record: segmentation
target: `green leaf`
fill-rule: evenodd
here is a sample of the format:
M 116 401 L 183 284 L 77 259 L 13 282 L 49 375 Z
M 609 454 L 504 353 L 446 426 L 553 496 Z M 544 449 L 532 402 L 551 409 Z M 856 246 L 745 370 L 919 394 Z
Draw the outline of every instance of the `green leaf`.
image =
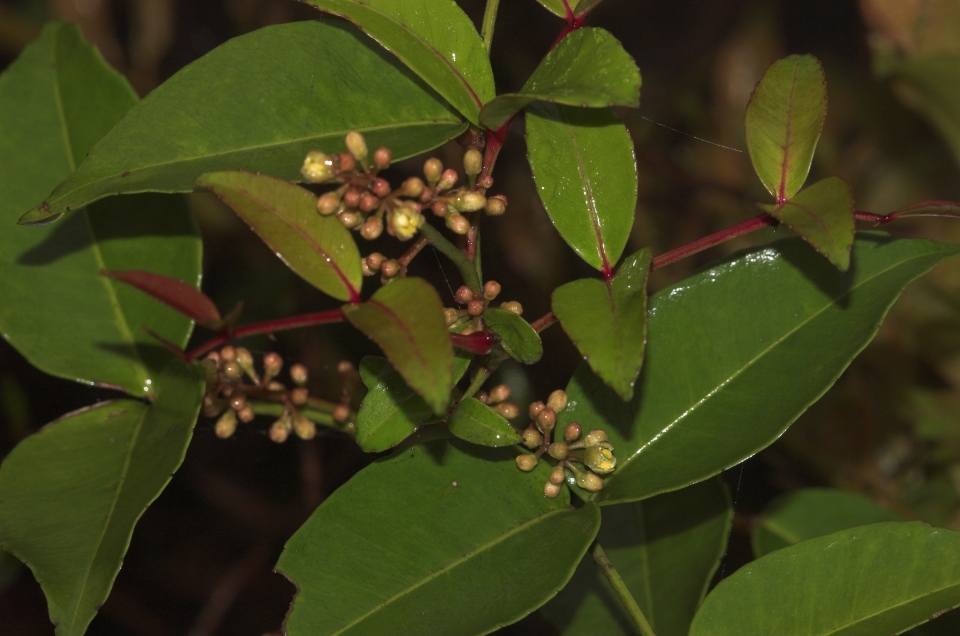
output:
M 691 622 L 725 551 L 733 514 L 726 488 L 719 479 L 713 479 L 636 503 L 603 508 L 601 528 L 597 537 L 657 636 L 686 636 Z M 570 583 L 550 602 L 539 611 L 566 636 L 620 635 L 633 636 L 635 629 L 619 601 L 591 557 L 587 556 L 582 561 Z
M 34 365 L 48 373 L 69 379 L 118 387 L 137 397 L 153 395 L 156 375 L 172 356 L 138 328 L 146 326 L 178 346 L 186 346 L 192 322 L 133 288 L 101 276 L 100 270 L 144 269 L 199 286 L 202 246 L 184 198 L 152 195 L 102 202 L 54 225 L 43 227 L 17 227 L 16 218 L 70 172 L 94 142 L 114 125 L 137 98 L 124 79 L 106 65 L 99 53 L 82 39 L 76 25 L 53 22 L 0 78 L 0 156 L 17 159 L 0 163 L 0 333 Z
M 651 296 L 644 368 L 631 403 L 624 403 L 582 363 L 567 389 L 569 404 L 559 417 L 557 427 L 576 420 L 585 429 L 606 429 L 620 462 L 596 498 L 603 504 L 641 499 L 703 480 L 745 459 L 773 442 L 809 405 L 816 401 L 874 336 L 887 310 L 907 284 L 959 250 L 956 246 L 921 240 L 898 239 L 882 233 L 859 233 L 853 253 L 854 265 L 844 274 L 811 252 L 801 239 L 787 239 L 745 252 Z
M 631 230 L 637 198 L 637 170 L 632 141 L 628 132 L 612 110 L 575 108 L 546 103 L 538 103 L 531 106 L 526 115 L 526 130 L 529 161 L 540 198 L 557 230 L 574 251 L 590 265 L 604 272 L 610 272 L 622 253 Z
M 513 445 L 522 441 L 522 437 L 512 425 L 503 417 L 475 398 L 469 398 L 460 401 L 449 417 L 448 423 L 450 432 L 457 437 L 469 442 L 485 446 L 496 447 Z
M 363 279 L 359 250 L 352 236 L 335 215 L 323 216 L 317 213 L 316 203 L 317 197 L 310 191 L 284 180 L 246 172 L 222 172 L 203 175 L 196 180 L 197 185 L 211 190 L 243 219 L 289 268 L 320 290 L 340 300 L 358 302 Z
M 183 460 L 203 396 L 204 382 L 196 369 L 174 359 L 159 376 L 156 401 L 150 406 L 129 399 L 99 404 L 62 417 L 20 443 L 6 458 L 0 469 L 0 545 L 28 564 L 46 595 L 51 621 L 57 625 L 57 636 L 81 635 L 108 595 L 128 547 L 134 526 L 146 508 L 157 498 Z
M 764 74 L 751 96 L 746 109 L 745 130 L 748 149 L 755 171 L 766 188 L 775 198 L 778 204 L 788 201 L 799 191 L 807 177 L 812 159 L 826 115 L 827 98 L 825 77 L 820 62 L 812 55 L 792 55 L 774 63 Z
M 690 636 L 714 636 L 750 634 L 801 634 L 805 636 L 871 634 L 895 634 L 929 620 L 932 614 L 960 605 L 960 533 L 913 522 L 909 523 L 885 523 L 855 528 L 808 540 L 772 553 L 742 568 L 719 584 L 704 601 L 691 625 Z
M 420 278 L 402 278 L 389 283 L 377 291 L 367 303 L 343 306 L 344 316 L 355 326 L 377 342 L 388 358 L 410 386 L 422 396 L 435 414 L 440 415 L 446 411 L 453 382 L 454 357 L 443 313 L 442 303 L 435 289 Z
M 639 107 L 641 76 L 635 62 L 610 33 L 600 28 L 582 28 L 568 34 L 544 59 L 518 93 L 502 94 L 486 104 L 480 114 L 480 123 L 489 129 L 497 130 L 513 117 L 518 111 L 535 101 L 553 102 L 572 106 L 595 107 L 622 106 Z
M 487 309 L 482 315 L 485 329 L 499 336 L 501 340 L 500 344 L 510 357 L 525 364 L 534 364 L 542 358 L 543 350 L 541 340 L 538 333 L 521 317 L 510 311 L 502 309 Z
M 396 56 L 474 124 L 479 124 L 480 107 L 495 96 L 493 73 L 484 45 L 471 20 L 452 0 L 341 0 L 300 0 L 327 12 L 347 18 Z
M 544 7 L 559 17 L 564 18 L 568 17 L 568 6 L 573 15 L 578 17 L 587 13 L 595 7 L 602 0 L 536 0 Z
M 552 309 L 566 332 L 595 373 L 609 385 L 624 401 L 633 398 L 634 384 L 641 367 L 646 340 L 647 304 L 646 284 L 651 260 L 649 251 L 644 249 L 628 257 L 614 278 L 608 281 L 585 279 L 571 282 L 554 290 L 552 297 Z
M 595 505 L 571 509 L 566 489 L 555 500 L 544 497 L 543 488 L 549 469 L 544 461 L 530 474 L 517 470 L 514 450 L 482 448 L 455 440 L 417 446 L 372 464 L 335 492 L 289 540 L 275 568 L 296 584 L 298 592 L 284 626 L 289 636 L 307 636 L 404 633 L 458 635 L 487 633 L 521 618 L 554 595 L 565 584 L 595 535 L 601 519 Z
M 380 452 L 395 446 L 414 433 L 422 426 L 442 421 L 442 417 L 436 415 L 420 395 L 409 386 L 393 366 L 384 358 L 377 356 L 366 356 L 361 361 L 359 370 L 361 378 L 368 390 L 358 410 L 356 426 L 357 432 L 356 441 L 365 452 Z M 465 372 L 473 356 L 459 349 L 455 354 L 453 384 L 459 381 Z
M 853 198 L 848 185 L 843 179 L 832 177 L 820 181 L 796 194 L 792 199 L 779 205 L 759 204 L 759 207 L 785 224 L 799 234 L 842 271 L 846 271 L 850 263 L 850 251 L 853 243 L 855 227 Z
M 335 24 L 308 21 L 267 27 L 231 40 L 177 73 L 138 104 L 91 151 L 78 170 L 57 187 L 44 203 L 24 215 L 22 222 L 33 222 L 83 206 L 109 195 L 149 191 L 177 192 L 193 190 L 196 177 L 203 173 L 238 169 L 261 172 L 292 181 L 300 179 L 299 170 L 307 152 L 317 147 L 331 153 L 343 150 L 345 134 L 353 129 L 363 133 L 372 149 L 383 144 L 392 149 L 395 160 L 423 153 L 460 134 L 466 126 L 449 106 L 387 53 L 353 28 Z
M 781 496 L 772 502 L 753 530 L 751 541 L 754 554 L 757 558 L 804 540 L 859 526 L 888 521 L 904 521 L 902 516 L 877 504 L 873 500 L 853 493 L 835 489 L 808 488 L 800 490 Z

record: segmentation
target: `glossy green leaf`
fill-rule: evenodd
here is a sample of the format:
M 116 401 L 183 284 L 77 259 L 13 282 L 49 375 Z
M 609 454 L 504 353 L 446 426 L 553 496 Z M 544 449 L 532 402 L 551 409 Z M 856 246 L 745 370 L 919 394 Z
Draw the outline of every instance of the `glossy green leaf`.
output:
M 637 198 L 637 170 L 632 141 L 629 133 L 611 109 L 584 109 L 539 102 L 531 106 L 526 115 L 526 130 L 529 161 L 540 198 L 559 233 L 581 258 L 600 271 L 610 271 L 622 254 L 631 230 Z
M 158 378 L 157 398 L 151 406 L 130 399 L 103 403 L 66 415 L 20 443 L 0 466 L 0 545 L 28 564 L 47 597 L 50 620 L 57 625 L 57 636 L 81 635 L 107 596 L 119 570 L 137 520 L 162 491 L 185 456 L 204 391 L 204 383 L 197 370 L 174 359 Z
M 929 620 L 934 613 L 960 605 L 960 533 L 912 522 L 908 523 L 884 523 L 850 529 L 808 540 L 772 553 L 743 567 L 718 585 L 700 607 L 691 627 L 690 636 L 716 636 L 750 634 L 801 634 L 805 636 L 895 634 Z
M 391 56 L 353 28 L 341 25 L 306 21 L 267 27 L 231 40 L 185 68 L 152 92 L 95 146 L 83 163 L 38 206 L 21 219 L 29 223 L 77 208 L 109 195 L 149 191 L 176 192 L 193 190 L 195 177 L 206 172 L 241 169 L 297 181 L 305 154 L 316 147 L 329 152 L 341 152 L 347 131 L 362 131 L 370 147 L 388 146 L 396 160 L 425 152 L 460 134 L 466 126 L 454 111 Z M 39 196 L 27 204 L 36 206 Z
M 358 410 L 356 426 L 357 432 L 356 441 L 365 452 L 380 452 L 395 446 L 425 425 L 442 421 L 442 417 L 436 415 L 420 395 L 409 386 L 393 366 L 384 358 L 377 356 L 366 356 L 361 361 L 359 370 L 361 378 L 368 390 Z M 458 350 L 455 354 L 453 384 L 459 381 L 465 372 L 473 356 L 467 352 Z
M 469 442 L 485 446 L 496 447 L 513 445 L 522 441 L 522 437 L 517 431 L 506 419 L 486 405 L 474 398 L 469 398 L 461 401 L 449 416 L 448 423 L 450 432 L 457 437 Z
M 133 288 L 99 275 L 100 269 L 144 269 L 198 286 L 201 262 L 201 244 L 188 207 L 181 197 L 146 195 L 120 200 L 104 201 L 58 223 L 43 227 L 17 227 L 17 217 L 71 172 L 93 143 L 113 126 L 137 99 L 125 79 L 108 67 L 96 50 L 83 41 L 76 25 L 53 23 L 0 77 L 0 156 L 8 158 L 0 163 L 0 333 L 34 365 L 48 373 L 69 379 L 119 387 L 136 397 L 153 395 L 155 377 L 171 355 L 138 328 L 144 325 L 178 346 L 185 346 L 192 326 L 189 320 Z
M 480 114 L 480 123 L 488 129 L 497 130 L 513 117 L 518 111 L 535 101 L 544 101 L 574 106 L 593 107 L 622 106 L 639 107 L 641 79 L 636 63 L 611 34 L 601 28 L 582 28 L 568 34 L 554 49 L 550 51 L 519 92 L 500 95 L 485 105 Z
M 600 512 L 592 503 L 578 510 L 570 508 L 567 490 L 554 500 L 543 496 L 543 485 L 549 471 L 544 461 L 530 474 L 517 470 L 514 450 L 482 448 L 460 441 L 440 442 L 417 446 L 372 464 L 335 492 L 289 540 L 275 568 L 296 584 L 298 592 L 284 626 L 289 636 L 323 636 L 327 634 L 483 634 L 521 618 L 554 595 L 565 584 L 599 528 Z
M 660 495 L 640 502 L 603 508 L 601 528 L 597 538 L 626 584 L 657 636 L 686 636 L 689 626 L 725 551 L 733 513 L 725 486 L 719 479 L 712 479 L 677 491 Z M 632 636 L 636 633 L 630 619 L 591 556 L 586 555 L 582 561 L 570 583 L 550 602 L 539 611 L 566 636 Z
M 766 188 L 775 198 L 778 204 L 790 200 L 799 191 L 807 177 L 812 159 L 826 115 L 827 98 L 825 77 L 820 62 L 812 55 L 792 55 L 774 63 L 765 73 L 756 87 L 747 106 L 745 124 L 746 142 L 755 171 Z
M 646 284 L 651 261 L 649 250 L 643 249 L 627 258 L 615 277 L 608 281 L 585 279 L 571 282 L 554 290 L 552 297 L 552 308 L 560 323 L 594 372 L 624 400 L 630 400 L 633 396 L 635 382 L 641 367 L 646 340 L 647 304 Z
M 853 243 L 855 226 L 853 198 L 848 185 L 843 179 L 832 177 L 820 181 L 798 193 L 789 201 L 779 205 L 760 204 L 759 207 L 785 224 L 799 234 L 842 271 L 846 271 L 850 263 L 850 251 Z
M 853 266 L 844 274 L 812 252 L 800 238 L 786 239 L 742 253 L 650 297 L 647 348 L 643 368 L 632 403 L 624 403 L 582 363 L 567 389 L 569 403 L 558 419 L 558 426 L 577 420 L 585 429 L 605 428 L 620 462 L 596 500 L 610 503 L 637 500 L 698 482 L 742 461 L 773 442 L 805 409 L 822 395 L 875 334 L 887 310 L 907 284 L 959 250 L 955 246 L 923 240 L 898 239 L 882 233 L 859 233 L 853 252 Z
M 246 172 L 221 172 L 202 175 L 196 182 L 198 186 L 211 190 L 243 219 L 289 268 L 320 290 L 340 300 L 358 302 L 363 279 L 359 250 L 353 238 L 336 216 L 323 216 L 317 213 L 316 203 L 317 197 L 310 191 L 284 180 Z
M 587 13 L 603 0 L 537 0 L 540 4 L 559 17 L 564 18 L 568 16 L 568 6 L 570 11 L 575 16 L 581 16 Z
M 836 489 L 809 488 L 800 490 L 781 496 L 772 502 L 753 530 L 751 541 L 754 554 L 757 558 L 804 540 L 859 526 L 888 521 L 904 521 L 902 516 L 861 495 Z
M 497 335 L 501 340 L 500 344 L 508 355 L 514 359 L 525 364 L 534 364 L 542 358 L 543 350 L 541 340 L 538 333 L 521 317 L 510 311 L 502 309 L 488 309 L 482 314 L 485 329 Z
M 437 416 L 446 412 L 453 380 L 454 357 L 443 313 L 443 305 L 435 289 L 421 278 L 401 278 L 380 288 L 366 303 L 343 306 L 344 315 L 352 324 L 365 333 L 379 345 L 393 365 L 411 387 L 418 392 Z
M 478 124 L 480 107 L 496 95 L 492 71 L 485 47 L 470 18 L 451 0 L 301 0 L 322 10 L 349 19 L 396 56 L 474 124 Z

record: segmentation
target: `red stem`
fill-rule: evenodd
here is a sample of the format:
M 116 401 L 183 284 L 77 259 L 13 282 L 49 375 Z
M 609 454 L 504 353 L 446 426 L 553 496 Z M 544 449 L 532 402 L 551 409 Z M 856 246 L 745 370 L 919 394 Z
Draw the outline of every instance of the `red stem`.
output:
M 551 311 L 530 324 L 535 331 L 539 333 L 546 329 L 557 321 L 555 314 Z
M 296 328 L 339 322 L 344 321 L 344 315 L 341 309 L 330 310 L 250 324 L 223 333 L 187 353 L 185 359 L 192 360 L 231 340 L 249 336 Z
M 653 258 L 650 270 L 655 270 L 734 238 L 769 226 L 777 226 L 780 222 L 768 214 L 764 213 L 708 236 L 697 240 L 665 253 Z

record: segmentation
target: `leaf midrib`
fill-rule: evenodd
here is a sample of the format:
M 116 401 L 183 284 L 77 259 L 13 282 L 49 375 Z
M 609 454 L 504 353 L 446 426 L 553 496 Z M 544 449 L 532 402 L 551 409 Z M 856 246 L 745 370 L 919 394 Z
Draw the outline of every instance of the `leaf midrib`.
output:
M 605 270 L 609 268 L 609 264 L 605 250 L 604 240 L 601 231 L 599 219 L 599 214 L 596 208 L 596 201 L 593 195 L 593 189 L 584 164 L 582 154 L 574 132 L 573 125 L 565 115 L 564 122 L 567 128 L 577 161 L 577 167 L 584 189 L 583 193 L 592 225 L 596 236 L 598 250 L 601 261 L 602 267 Z
M 930 253 L 926 253 L 905 259 L 877 272 L 872 276 L 864 280 L 855 287 L 850 288 L 804 320 L 778 338 L 739 368 L 725 378 L 713 389 L 684 411 L 666 426 L 662 428 L 649 440 L 632 453 L 623 462 L 622 469 L 624 469 L 649 446 L 654 443 L 671 430 L 674 426 L 697 410 L 704 403 L 774 349 L 808 323 L 817 318 L 840 300 L 863 286 L 879 277 L 912 261 L 929 257 Z M 606 480 L 609 482 L 618 475 L 623 473 L 619 471 Z
M 343 633 L 362 622 L 374 614 L 385 609 L 389 605 L 410 594 L 450 571 L 471 560 L 484 551 L 490 550 L 529 527 L 548 520 L 555 515 L 571 512 L 570 508 L 557 508 L 546 512 L 512 528 L 507 532 L 499 534 L 495 538 L 451 561 L 441 568 L 431 571 L 429 575 L 420 579 L 416 583 L 405 588 L 335 632 L 332 632 L 332 636 Z

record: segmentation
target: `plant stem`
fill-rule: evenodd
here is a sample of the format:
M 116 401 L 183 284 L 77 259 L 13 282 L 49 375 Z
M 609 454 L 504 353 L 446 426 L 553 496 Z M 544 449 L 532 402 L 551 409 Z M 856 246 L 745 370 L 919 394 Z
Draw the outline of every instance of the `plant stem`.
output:
M 308 402 L 308 405 L 298 408 L 297 412 L 318 424 L 346 433 L 352 436 L 356 435 L 355 427 L 335 420 L 330 413 L 313 408 Z M 268 415 L 278 417 L 282 415 L 285 405 L 280 402 L 270 401 L 250 400 L 248 402 L 255 414 L 262 415 Z M 350 421 L 355 421 L 355 414 L 352 414 Z
M 650 269 L 655 270 L 734 238 L 770 226 L 775 228 L 780 222 L 768 214 L 764 213 L 755 217 L 670 251 L 653 258 Z
M 484 42 L 487 53 L 489 54 L 491 50 L 494 33 L 496 19 L 500 0 L 487 0 L 482 26 L 481 36 Z
M 494 369 L 493 369 L 485 365 L 478 369 L 470 385 L 466 390 L 461 398 L 462 401 L 474 396 L 490 376 Z
M 429 242 L 425 237 L 420 237 L 398 260 L 399 264 L 406 270 L 410 263 Z
M 185 359 L 192 360 L 231 340 L 249 336 L 296 328 L 344 321 L 344 316 L 341 309 L 330 310 L 250 324 L 220 334 L 216 337 L 185 354 Z
M 555 323 L 557 319 L 554 313 L 551 311 L 540 318 L 529 324 L 535 331 L 539 333 Z
M 594 541 L 590 550 L 592 556 L 609 583 L 642 636 L 655 636 L 654 632 L 629 590 L 598 541 Z
M 427 222 L 419 230 L 426 239 L 439 251 L 449 258 L 456 266 L 460 272 L 464 282 L 476 295 L 482 294 L 482 286 L 473 263 L 435 228 Z

